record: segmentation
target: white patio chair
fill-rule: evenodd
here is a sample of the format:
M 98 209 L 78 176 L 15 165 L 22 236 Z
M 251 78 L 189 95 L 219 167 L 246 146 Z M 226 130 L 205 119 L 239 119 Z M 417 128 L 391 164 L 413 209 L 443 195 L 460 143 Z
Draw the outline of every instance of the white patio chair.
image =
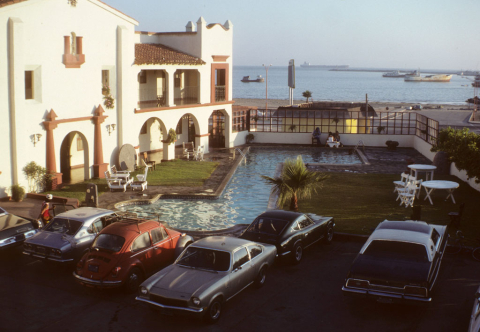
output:
M 411 175 L 409 175 L 406 183 L 405 187 L 401 188 L 400 187 L 396 189 L 396 190 L 398 194 L 396 201 L 400 199 L 400 194 L 405 192 L 406 190 L 407 192 L 406 186 L 407 188 L 408 183 L 412 182 L 416 184 L 415 185 L 419 187 L 422 181 L 423 180 L 419 180 L 415 179 L 415 177 Z
M 399 192 L 400 201 L 401 199 L 400 206 L 405 203 L 405 208 L 409 206 L 413 207 L 414 200 L 416 195 L 416 191 L 418 190 L 417 185 L 413 182 L 409 182 L 406 187 L 405 190 L 400 193 Z
M 144 173 L 142 174 L 137 174 L 136 176 L 138 181 L 140 182 L 144 182 L 148 179 L 147 178 L 148 171 L 151 166 L 147 165 L 144 161 L 145 168 L 144 169 Z
M 187 161 L 189 159 L 190 155 L 194 155 L 195 150 L 194 146 L 194 142 L 184 142 L 182 143 L 183 149 L 182 148 L 183 154 L 183 156 L 186 157 Z
M 130 178 L 125 179 L 121 178 L 115 178 L 111 177 L 111 175 L 109 171 L 105 171 L 105 177 L 107 181 L 107 184 L 111 192 L 116 189 L 120 189 L 124 191 L 125 193 L 127 186 L 134 180 Z
M 401 175 L 401 180 L 393 181 L 393 183 L 395 187 L 393 192 L 395 193 L 398 189 L 403 189 L 405 188 L 408 181 L 409 174 L 404 172 L 402 172 Z
M 335 141 L 333 137 L 329 137 L 326 143 L 326 145 L 327 145 L 331 148 L 333 147 L 338 148 L 340 146 L 340 142 Z
M 202 145 L 200 146 L 196 147 L 198 148 L 194 151 L 194 159 L 197 160 L 203 161 L 204 159 L 204 146 Z

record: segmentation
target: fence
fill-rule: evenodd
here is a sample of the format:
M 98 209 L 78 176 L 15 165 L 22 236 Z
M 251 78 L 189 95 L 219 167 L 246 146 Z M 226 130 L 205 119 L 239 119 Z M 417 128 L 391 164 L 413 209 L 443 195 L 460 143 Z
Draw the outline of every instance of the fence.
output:
M 251 132 L 274 132 L 297 133 L 308 133 L 313 132 L 316 127 L 320 128 L 321 132 L 335 132 L 353 134 L 373 134 L 396 135 L 415 135 L 421 138 L 427 142 L 433 144 L 438 135 L 439 126 L 438 121 L 431 119 L 419 114 L 410 112 L 375 112 L 369 111 L 366 117 L 366 112 L 358 111 L 349 111 L 345 109 L 331 110 L 318 110 L 287 108 L 271 109 L 261 109 L 255 110 L 251 110 L 246 115 L 247 128 Z

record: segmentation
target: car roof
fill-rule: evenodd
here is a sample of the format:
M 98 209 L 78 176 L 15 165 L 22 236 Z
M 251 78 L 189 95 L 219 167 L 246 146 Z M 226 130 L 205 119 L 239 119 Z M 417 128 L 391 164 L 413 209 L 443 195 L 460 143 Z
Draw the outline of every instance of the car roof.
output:
M 280 210 L 268 210 L 259 215 L 257 218 L 262 217 L 266 217 L 285 220 L 292 222 L 296 220 L 296 219 L 304 214 L 302 213 L 290 211 Z
M 79 207 L 81 208 L 73 209 L 59 214 L 55 217 L 59 217 L 73 219 L 83 221 L 92 218 L 100 217 L 106 215 L 111 214 L 114 212 L 113 211 L 105 209 L 100 208 L 88 207 Z
M 134 236 L 136 234 L 144 233 L 149 231 L 162 225 L 158 221 L 141 219 L 132 218 L 122 220 L 109 225 L 100 232 L 101 234 L 105 233 L 110 234 L 126 237 Z
M 387 220 L 380 223 L 370 237 L 370 242 L 373 240 L 391 240 L 424 244 L 429 244 L 431 233 L 434 227 L 422 221 L 389 221 Z
M 192 246 L 195 246 L 231 252 L 240 247 L 250 244 L 258 244 L 248 240 L 242 239 L 234 237 L 222 236 L 211 236 L 199 240 L 193 243 Z

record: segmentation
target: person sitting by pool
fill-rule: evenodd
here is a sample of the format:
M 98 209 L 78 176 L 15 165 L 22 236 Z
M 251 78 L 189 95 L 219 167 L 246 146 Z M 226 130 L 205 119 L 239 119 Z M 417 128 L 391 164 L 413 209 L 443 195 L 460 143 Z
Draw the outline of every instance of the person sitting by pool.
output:
M 334 137 L 333 133 L 330 132 L 326 144 L 327 145 L 332 148 L 333 147 L 339 148 L 337 147 L 341 144 L 338 142 L 337 143 Z
M 340 147 L 343 147 L 343 144 L 339 141 L 341 141 L 340 136 L 338 131 L 336 131 L 334 135 L 334 139 L 337 143 L 338 142 Z
M 321 132 L 319 127 L 318 127 L 313 131 L 312 136 L 312 138 L 317 140 L 317 145 L 320 145 L 320 142 Z

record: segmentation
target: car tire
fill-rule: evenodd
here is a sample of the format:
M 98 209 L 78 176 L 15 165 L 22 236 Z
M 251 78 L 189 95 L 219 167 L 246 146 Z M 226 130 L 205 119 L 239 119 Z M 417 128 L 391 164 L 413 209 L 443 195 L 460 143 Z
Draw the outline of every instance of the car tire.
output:
M 217 297 L 211 303 L 207 309 L 204 318 L 205 322 L 209 324 L 213 324 L 217 322 L 219 320 L 222 313 L 222 308 L 223 304 L 221 298 Z
M 334 229 L 333 224 L 328 224 L 327 227 L 323 241 L 326 244 L 331 244 L 333 240 L 334 233 Z
M 266 274 L 267 268 L 265 265 L 259 272 L 254 282 L 254 286 L 257 288 L 259 288 L 263 287 L 266 281 Z
M 124 288 L 127 293 L 132 293 L 137 291 L 143 279 L 143 276 L 141 271 L 137 268 L 133 268 L 128 274 L 124 284 Z
M 301 261 L 303 257 L 303 247 L 301 243 L 296 243 L 294 246 L 292 253 L 292 257 L 294 265 L 295 264 L 299 264 Z

